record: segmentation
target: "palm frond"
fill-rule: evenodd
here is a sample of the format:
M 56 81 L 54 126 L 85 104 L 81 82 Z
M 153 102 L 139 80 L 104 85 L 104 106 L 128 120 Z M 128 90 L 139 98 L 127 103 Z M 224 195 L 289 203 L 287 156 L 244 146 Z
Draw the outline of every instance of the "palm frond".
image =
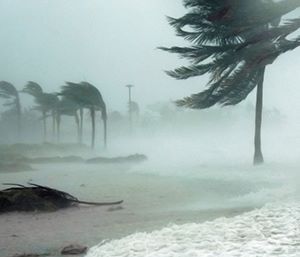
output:
M 18 96 L 18 92 L 16 88 L 11 83 L 4 81 L 0 81 L 0 97 L 8 99 L 10 98 L 14 98 Z
M 37 97 L 43 94 L 43 90 L 41 86 L 37 83 L 32 81 L 29 81 L 25 86 L 23 90 L 23 92 L 33 96 L 36 97 Z
M 211 71 L 211 69 L 213 65 L 210 62 L 209 64 L 197 65 L 192 65 L 187 67 L 183 66 L 174 70 L 175 71 L 166 71 L 166 73 L 170 76 L 180 80 L 187 79 L 191 77 L 193 77 L 203 75 Z
M 170 25 L 175 28 L 177 35 L 191 42 L 191 47 L 160 47 L 159 49 L 177 54 L 182 58 L 187 59 L 191 64 L 167 72 L 168 75 L 177 79 L 185 79 L 206 74 L 211 76 L 206 90 L 177 101 L 177 105 L 182 106 L 201 109 L 210 107 L 216 104 L 225 105 L 234 105 L 244 100 L 255 87 L 260 79 L 261 70 L 266 66 L 271 64 L 281 55 L 300 46 L 300 37 L 290 38 L 292 34 L 300 28 L 300 18 L 281 21 L 282 17 L 300 6 L 300 0 L 294 0 L 278 1 L 268 0 L 184 0 L 184 6 L 189 9 L 187 14 L 179 18 L 168 18 Z

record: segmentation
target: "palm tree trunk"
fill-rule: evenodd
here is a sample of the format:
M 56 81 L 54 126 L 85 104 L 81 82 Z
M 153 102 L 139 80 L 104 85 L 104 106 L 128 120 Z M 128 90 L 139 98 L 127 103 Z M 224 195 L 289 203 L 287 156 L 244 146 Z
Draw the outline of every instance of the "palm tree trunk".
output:
M 43 111 L 42 116 L 43 114 L 42 120 L 43 118 L 43 141 L 46 142 L 47 138 L 47 127 L 46 116 L 46 112 Z
M 22 113 L 20 101 L 19 97 L 17 94 L 16 100 L 17 116 L 17 128 L 18 138 L 20 142 L 22 138 L 21 133 L 22 135 Z
M 103 119 L 103 123 L 104 129 L 103 127 L 104 131 L 104 147 L 106 150 L 107 146 L 107 119 L 105 119 L 107 118 Z
M 56 118 L 56 125 L 57 129 L 56 127 L 57 135 L 56 135 L 57 137 L 56 139 L 58 144 L 60 141 L 60 132 L 61 118 L 61 114 L 59 113 L 57 113 Z
M 77 112 L 76 111 L 74 115 L 77 128 L 77 141 L 80 145 L 80 122 L 79 117 Z
M 84 113 L 83 112 L 83 108 L 80 108 L 79 110 L 80 120 L 80 124 L 79 139 L 79 143 L 82 144 L 83 138 L 83 117 Z
M 263 86 L 265 70 L 265 67 L 263 67 L 260 72 L 260 76 L 257 87 L 256 107 L 255 128 L 255 133 L 254 144 L 255 148 L 254 157 L 254 165 L 258 165 L 263 163 L 265 161 L 264 160 L 261 147 L 261 130 L 262 120 L 263 100 Z
M 95 110 L 93 106 L 90 110 L 91 114 L 92 130 L 92 137 L 91 144 L 91 148 L 94 149 L 95 143 Z
M 56 130 L 56 117 L 55 112 L 56 111 L 52 110 L 52 135 L 53 141 L 54 141 L 56 137 L 55 136 L 56 132 L 55 134 Z

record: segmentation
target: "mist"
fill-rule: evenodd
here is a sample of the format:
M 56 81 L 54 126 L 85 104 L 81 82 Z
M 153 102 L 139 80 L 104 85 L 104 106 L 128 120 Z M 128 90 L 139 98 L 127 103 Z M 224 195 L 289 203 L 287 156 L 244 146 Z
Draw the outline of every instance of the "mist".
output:
M 200 76 L 191 76 L 187 79 L 175 79 L 166 72 L 192 63 L 185 58 L 163 51 L 159 47 L 189 47 L 191 43 L 170 25 L 167 17 L 180 18 L 188 12 L 182 1 L 160 0 L 85 1 L 79 0 L 0 0 L 0 179 L 0 226 L 3 230 L 0 237 L 0 255 L 22 257 L 21 253 L 61 257 L 62 247 L 79 244 L 87 248 L 79 255 L 89 257 L 122 256 L 275 256 L 297 256 L 300 251 L 297 241 L 299 221 L 300 120 L 299 87 L 300 47 L 284 52 L 265 65 L 261 135 L 261 147 L 264 163 L 252 165 L 257 142 L 257 101 L 256 86 L 240 103 L 222 107 L 225 102 L 219 101 L 210 108 L 196 109 L 181 107 L 176 101 L 208 89 L 213 81 L 207 72 Z M 1 194 L 13 191 L 22 188 L 44 187 L 64 192 L 83 202 L 103 202 L 105 207 L 78 203 L 62 208 L 35 203 L 36 199 L 22 199 L 9 209 Z M 295 8 L 279 19 L 297 22 L 299 9 Z M 299 28 L 291 34 L 284 35 L 285 40 L 299 37 Z M 259 234 L 260 229 L 275 242 L 273 246 Z M 273 43 L 278 49 L 281 41 L 279 36 Z M 214 61 L 216 55 L 210 55 L 205 64 Z M 293 235 L 286 235 L 287 230 L 296 231 Z M 242 245 L 246 237 L 250 245 Z M 7 87 L 14 93 L 2 91 Z M 213 247 L 210 242 L 219 242 Z M 272 249 L 277 244 L 281 249 Z

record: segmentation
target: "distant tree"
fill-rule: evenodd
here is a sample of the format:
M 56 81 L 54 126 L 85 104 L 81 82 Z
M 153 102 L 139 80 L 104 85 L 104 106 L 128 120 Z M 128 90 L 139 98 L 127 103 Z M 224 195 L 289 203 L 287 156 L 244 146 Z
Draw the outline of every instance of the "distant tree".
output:
M 139 116 L 140 110 L 138 103 L 134 101 L 131 101 L 130 104 L 131 106 L 128 107 L 130 108 L 133 115 L 137 118 Z
M 107 112 L 106 105 L 100 92 L 96 87 L 91 84 L 87 82 L 81 82 L 80 84 L 84 87 L 85 87 L 90 97 L 89 98 L 89 103 L 88 105 L 91 113 L 92 121 L 92 146 L 94 149 L 95 139 L 95 111 L 99 111 L 101 112 L 101 116 L 103 123 L 103 137 L 105 149 L 107 146 Z
M 57 139 L 59 142 L 60 138 L 60 132 L 61 116 L 65 115 L 68 116 L 73 116 L 75 119 L 77 130 L 77 140 L 79 144 L 80 142 L 80 124 L 79 117 L 77 112 L 80 108 L 80 106 L 75 102 L 64 96 L 59 100 L 57 111 L 58 109 L 57 116 Z
M 71 102 L 75 103 L 78 107 L 80 120 L 79 133 L 79 143 L 82 143 L 83 135 L 83 127 L 84 113 L 84 109 L 87 105 L 86 89 L 79 84 L 80 83 L 66 82 L 66 85 L 62 87 L 60 94 L 61 95 L 66 99 L 67 99 Z
M 183 0 L 184 6 L 189 9 L 187 14 L 177 19 L 169 18 L 170 24 L 175 28 L 177 35 L 189 41 L 192 46 L 182 47 L 160 48 L 173 53 L 177 53 L 183 58 L 190 60 L 191 65 L 182 67 L 166 73 L 177 79 L 186 79 L 207 74 L 212 75 L 206 89 L 201 92 L 177 101 L 177 105 L 196 109 L 208 108 L 216 104 L 224 106 L 237 104 L 244 100 L 253 89 L 257 87 L 255 134 L 255 143 L 254 164 L 264 163 L 261 148 L 261 131 L 263 100 L 263 85 L 266 66 L 272 64 L 281 54 L 294 49 L 300 45 L 300 37 L 291 37 L 292 33 L 300 28 L 300 18 L 281 21 L 282 17 L 300 6 L 300 0 L 275 1 L 267 0 Z
M 22 113 L 20 99 L 18 90 L 15 87 L 15 86 L 8 82 L 4 81 L 0 81 L 0 98 L 3 98 L 9 100 L 3 105 L 11 107 L 10 111 L 11 110 L 14 114 L 15 112 L 17 123 L 17 128 L 19 140 L 21 137 L 21 129 L 22 131 L 21 125 Z
M 63 86 L 60 94 L 69 99 L 79 105 L 80 117 L 80 124 L 81 141 L 82 139 L 83 109 L 85 108 L 89 109 L 91 117 L 92 127 L 92 134 L 91 147 L 94 148 L 95 142 L 95 114 L 97 110 L 101 111 L 104 128 L 104 144 L 106 148 L 107 142 L 107 117 L 106 106 L 103 100 L 102 96 L 100 92 L 96 87 L 91 84 L 87 82 L 75 83 L 71 82 L 67 82 L 65 86 Z
M 111 122 L 117 122 L 115 123 L 122 122 L 124 118 L 120 112 L 118 111 L 113 111 L 108 115 Z
M 34 108 L 42 113 L 43 126 L 44 136 L 44 141 L 48 140 L 47 139 L 47 118 L 49 115 L 52 116 L 52 124 L 53 136 L 55 136 L 55 126 L 56 120 L 57 110 L 59 99 L 57 95 L 53 93 L 44 93 L 42 88 L 39 84 L 35 83 L 37 82 L 29 81 L 26 85 L 23 90 L 23 92 L 28 94 L 34 97 L 34 102 L 35 100 L 36 105 Z

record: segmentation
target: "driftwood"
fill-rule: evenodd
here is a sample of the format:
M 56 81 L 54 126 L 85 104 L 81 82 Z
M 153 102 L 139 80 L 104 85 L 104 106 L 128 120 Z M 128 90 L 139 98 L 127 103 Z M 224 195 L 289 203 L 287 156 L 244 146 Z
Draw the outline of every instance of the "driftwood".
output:
M 30 186 L 26 186 L 18 184 L 3 184 L 6 185 L 15 186 L 10 188 L 0 191 L 0 213 L 6 212 L 17 211 L 34 211 L 38 210 L 43 211 L 55 211 L 59 209 L 75 206 L 82 204 L 100 206 L 120 205 L 123 201 L 109 202 L 92 202 L 82 201 L 71 195 L 65 192 L 54 189 L 49 187 L 43 186 L 37 184 L 29 183 Z

